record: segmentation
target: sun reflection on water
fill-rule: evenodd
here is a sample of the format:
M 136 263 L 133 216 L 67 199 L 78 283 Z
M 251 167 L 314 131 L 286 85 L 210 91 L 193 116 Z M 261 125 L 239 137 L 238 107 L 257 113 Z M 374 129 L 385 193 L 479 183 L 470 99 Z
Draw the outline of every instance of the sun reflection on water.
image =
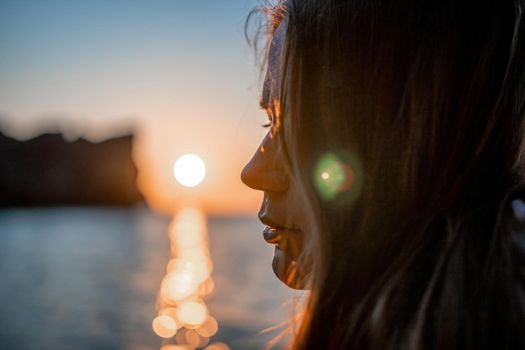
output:
M 202 348 L 210 350 L 226 350 L 230 348 L 225 344 L 216 342 L 209 345 L 210 338 L 214 336 L 218 330 L 218 323 L 210 314 L 204 298 L 214 291 L 214 283 L 211 275 L 213 266 L 210 256 L 205 214 L 194 208 L 185 208 L 179 211 L 169 228 L 169 234 L 171 253 L 171 258 L 166 267 L 166 274 L 161 283 L 157 304 L 158 308 L 158 316 L 153 320 L 152 327 L 157 336 L 165 339 L 161 350 L 191 349 Z

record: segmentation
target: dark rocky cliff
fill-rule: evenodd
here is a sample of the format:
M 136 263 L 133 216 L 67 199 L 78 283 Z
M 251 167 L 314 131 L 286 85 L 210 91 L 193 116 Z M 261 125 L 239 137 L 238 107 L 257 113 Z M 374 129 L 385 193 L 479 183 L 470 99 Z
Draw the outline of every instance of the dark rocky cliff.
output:
M 45 134 L 27 141 L 19 141 L 8 137 L 0 133 L 0 207 L 15 206 L 80 205 L 129 205 L 143 199 L 136 186 L 137 170 L 132 159 L 132 134 L 112 139 L 99 143 L 93 143 L 83 139 L 72 142 L 66 142 L 60 134 Z

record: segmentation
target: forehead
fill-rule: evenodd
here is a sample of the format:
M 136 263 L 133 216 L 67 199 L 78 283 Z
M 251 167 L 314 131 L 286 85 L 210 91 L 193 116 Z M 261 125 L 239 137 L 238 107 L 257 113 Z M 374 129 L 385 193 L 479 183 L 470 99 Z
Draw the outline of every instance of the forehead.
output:
M 279 94 L 279 85 L 281 73 L 281 62 L 282 50 L 284 42 L 286 27 L 284 21 L 282 21 L 276 30 L 271 41 L 268 54 L 268 64 L 266 76 L 264 82 L 261 101 L 261 105 L 269 105 L 271 99 L 276 98 Z

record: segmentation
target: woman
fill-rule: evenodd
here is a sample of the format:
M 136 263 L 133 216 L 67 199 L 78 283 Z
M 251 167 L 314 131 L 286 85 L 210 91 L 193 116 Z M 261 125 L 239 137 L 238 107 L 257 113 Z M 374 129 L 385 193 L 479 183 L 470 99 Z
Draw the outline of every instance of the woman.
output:
M 261 105 L 267 111 L 270 119 L 269 131 L 241 176 L 246 185 L 265 192 L 259 218 L 268 226 L 264 231 L 265 240 L 276 245 L 273 267 L 279 278 L 292 287 L 311 289 L 292 349 L 525 349 L 525 240 L 524 221 L 525 167 L 524 141 L 525 115 L 525 25 L 523 0 L 442 1 L 410 0 L 401 2 L 374 0 L 291 0 L 262 8 L 267 16 L 270 42 Z

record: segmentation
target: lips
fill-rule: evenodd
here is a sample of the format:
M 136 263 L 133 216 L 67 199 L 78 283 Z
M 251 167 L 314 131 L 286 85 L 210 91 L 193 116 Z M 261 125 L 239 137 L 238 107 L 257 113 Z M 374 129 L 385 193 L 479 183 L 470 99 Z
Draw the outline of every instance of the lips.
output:
M 290 246 L 290 242 L 289 238 L 301 234 L 301 230 L 280 227 L 278 228 L 271 226 L 266 226 L 263 232 L 263 236 L 266 242 L 270 244 L 275 244 L 279 249 L 281 243 L 285 243 L 285 248 Z
M 271 244 L 278 244 L 282 237 L 283 230 L 268 226 L 264 229 L 263 234 L 265 241 Z
M 276 237 L 283 233 L 287 231 L 300 231 L 300 229 L 295 227 L 296 226 L 291 227 L 287 227 L 278 223 L 278 222 L 269 216 L 263 211 L 261 210 L 258 215 L 259 219 L 266 227 L 264 231 L 264 235 L 266 240 L 275 241 Z M 273 243 L 272 241 L 268 243 Z

